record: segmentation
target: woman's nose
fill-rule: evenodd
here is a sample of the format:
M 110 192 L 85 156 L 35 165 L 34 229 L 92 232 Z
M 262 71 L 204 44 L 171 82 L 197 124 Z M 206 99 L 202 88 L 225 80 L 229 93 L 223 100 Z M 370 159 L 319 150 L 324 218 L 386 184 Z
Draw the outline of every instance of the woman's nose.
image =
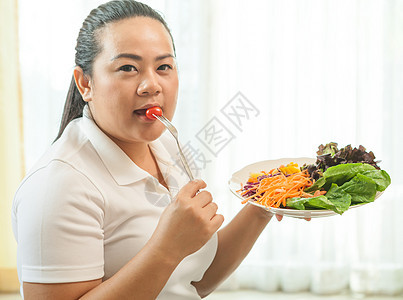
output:
M 137 94 L 140 96 L 146 96 L 159 94 L 161 91 L 161 87 L 158 81 L 157 76 L 157 75 L 152 72 L 147 72 L 142 78 L 137 90 Z

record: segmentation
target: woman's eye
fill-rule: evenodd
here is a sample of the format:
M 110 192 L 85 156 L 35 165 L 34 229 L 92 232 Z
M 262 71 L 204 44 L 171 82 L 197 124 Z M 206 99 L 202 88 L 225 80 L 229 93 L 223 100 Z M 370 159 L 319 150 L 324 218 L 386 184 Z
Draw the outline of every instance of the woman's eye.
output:
M 128 72 L 137 71 L 137 70 L 134 66 L 130 65 L 125 65 L 119 68 L 119 70 L 126 72 Z
M 158 70 L 162 70 L 165 71 L 169 69 L 173 69 L 172 68 L 170 65 L 166 64 L 162 65 L 158 68 Z

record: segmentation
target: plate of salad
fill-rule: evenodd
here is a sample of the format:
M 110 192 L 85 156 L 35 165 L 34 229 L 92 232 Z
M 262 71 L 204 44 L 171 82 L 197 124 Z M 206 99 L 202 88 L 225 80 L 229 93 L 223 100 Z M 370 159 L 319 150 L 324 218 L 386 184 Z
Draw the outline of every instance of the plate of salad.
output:
M 318 146 L 316 158 L 303 157 L 297 158 L 284 158 L 257 162 L 249 165 L 234 173 L 229 181 L 229 187 L 232 193 L 242 200 L 243 204 L 250 203 L 277 214 L 297 218 L 314 218 L 341 215 L 346 211 L 372 202 L 379 197 L 391 182 L 389 174 L 378 166 L 379 161 L 375 161 L 375 156 L 372 151 L 368 152 L 361 144 L 358 148 L 351 147 L 351 145 L 338 149 L 336 142 Z

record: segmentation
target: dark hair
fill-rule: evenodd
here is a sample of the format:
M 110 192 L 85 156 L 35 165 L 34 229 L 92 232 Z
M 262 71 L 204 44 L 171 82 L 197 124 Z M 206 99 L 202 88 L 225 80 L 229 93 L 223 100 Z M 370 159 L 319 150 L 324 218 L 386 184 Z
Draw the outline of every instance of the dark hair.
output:
M 105 3 L 94 9 L 90 13 L 84 21 L 78 35 L 76 47 L 75 62 L 76 66 L 82 67 L 83 73 L 92 76 L 92 71 L 93 63 L 96 57 L 102 50 L 100 43 L 97 39 L 97 32 L 107 24 L 110 23 L 133 17 L 142 16 L 154 19 L 162 23 L 170 35 L 175 53 L 174 41 L 168 26 L 162 16 L 156 11 L 147 5 L 133 0 L 114 0 L 109 2 Z M 67 125 L 73 120 L 82 116 L 84 106 L 86 104 L 76 86 L 74 76 L 71 81 L 66 100 L 62 117 L 61 123 L 58 134 L 55 140 L 59 139 Z

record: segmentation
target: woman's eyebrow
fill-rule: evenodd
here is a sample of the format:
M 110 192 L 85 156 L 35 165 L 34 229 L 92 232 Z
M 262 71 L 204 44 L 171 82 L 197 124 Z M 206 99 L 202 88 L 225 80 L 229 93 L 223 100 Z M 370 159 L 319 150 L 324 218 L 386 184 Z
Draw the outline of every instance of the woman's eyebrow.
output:
M 127 53 L 122 53 L 117 55 L 111 59 L 112 61 L 121 58 L 129 58 L 137 61 L 141 61 L 144 59 L 140 56 L 135 54 Z M 156 61 L 162 60 L 166 58 L 175 58 L 173 54 L 168 53 L 156 57 L 155 60 Z

